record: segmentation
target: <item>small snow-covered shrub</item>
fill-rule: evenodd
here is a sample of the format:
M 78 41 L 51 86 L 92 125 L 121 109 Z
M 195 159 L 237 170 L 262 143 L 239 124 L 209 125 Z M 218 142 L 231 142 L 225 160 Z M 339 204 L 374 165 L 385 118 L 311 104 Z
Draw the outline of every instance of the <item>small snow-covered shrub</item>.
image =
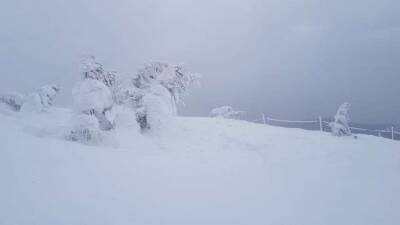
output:
M 350 123 L 349 113 L 350 105 L 349 103 L 345 102 L 339 108 L 334 118 L 334 122 L 330 123 L 331 131 L 332 129 L 332 134 L 335 136 L 352 136 L 352 134 L 349 123 Z
M 53 84 L 49 85 L 45 85 L 40 88 L 35 92 L 28 95 L 24 104 L 23 105 L 21 110 L 25 112 L 43 112 L 45 111 L 52 106 L 56 97 L 60 90 L 60 89 L 57 85 Z
M 7 93 L 5 94 L 0 94 L 0 104 L 5 106 L 8 110 L 15 111 L 15 112 L 20 111 L 22 106 L 24 103 L 24 96 L 20 94 L 16 93 Z
M 233 110 L 233 108 L 229 106 L 224 106 L 213 109 L 210 113 L 209 116 L 214 118 L 218 118 L 235 119 L 240 119 L 244 114 L 244 112 L 242 111 L 237 111 Z
M 50 85 L 46 85 L 40 88 L 37 92 L 39 95 L 41 99 L 41 103 L 43 107 L 44 108 L 48 108 L 53 105 L 55 99 L 60 90 L 61 89 L 57 86 L 59 85 L 52 84 Z
M 68 133 L 67 139 L 73 141 L 86 144 L 96 144 L 100 143 L 103 139 L 103 135 L 100 129 L 99 128 L 99 124 L 97 118 L 91 115 L 80 114 L 75 117 L 73 121 L 73 125 L 72 129 L 69 134 Z

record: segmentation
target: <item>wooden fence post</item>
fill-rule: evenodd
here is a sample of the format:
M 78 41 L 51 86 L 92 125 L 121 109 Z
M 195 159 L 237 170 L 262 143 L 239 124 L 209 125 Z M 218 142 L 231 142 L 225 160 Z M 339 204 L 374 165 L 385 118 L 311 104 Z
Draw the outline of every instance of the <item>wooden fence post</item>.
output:
M 322 118 L 323 117 L 319 116 L 319 121 L 320 131 L 323 132 L 323 129 Z
M 392 140 L 394 140 L 394 127 L 392 125 L 391 132 L 392 136 Z

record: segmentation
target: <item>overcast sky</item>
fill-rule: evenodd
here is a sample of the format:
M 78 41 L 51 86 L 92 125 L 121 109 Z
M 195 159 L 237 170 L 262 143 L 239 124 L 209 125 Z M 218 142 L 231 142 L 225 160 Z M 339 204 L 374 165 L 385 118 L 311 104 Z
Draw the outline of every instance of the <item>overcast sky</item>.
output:
M 287 119 L 308 119 L 319 115 L 331 117 L 342 102 L 349 101 L 352 105 L 351 115 L 354 122 L 400 122 L 400 1 L 395 0 L 195 0 L 36 0 L 0 0 L 0 92 L 16 91 L 29 92 L 44 84 L 57 82 L 64 90 L 57 104 L 65 105 L 71 102 L 71 87 L 79 76 L 79 63 L 83 55 L 92 54 L 103 63 L 106 69 L 119 71 L 124 74 L 133 74 L 142 63 L 153 60 L 182 63 L 192 70 L 203 74 L 202 86 L 192 90 L 180 112 L 186 115 L 206 115 L 214 106 L 229 105 L 248 112 L 248 118 L 257 118 L 263 112 L 269 116 Z

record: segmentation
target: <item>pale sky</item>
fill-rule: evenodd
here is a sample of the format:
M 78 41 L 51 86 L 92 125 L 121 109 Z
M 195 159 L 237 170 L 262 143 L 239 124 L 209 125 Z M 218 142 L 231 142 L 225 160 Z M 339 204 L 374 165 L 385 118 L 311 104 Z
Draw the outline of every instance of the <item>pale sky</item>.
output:
M 333 115 L 341 102 L 348 101 L 352 104 L 351 117 L 355 122 L 400 123 L 400 2 L 396 0 L 302 0 L 196 0 L 109 0 L 0 0 L 0 92 L 16 91 L 29 92 L 46 83 L 57 83 L 64 89 L 56 104 L 67 105 L 71 103 L 71 87 L 79 77 L 79 63 L 82 56 L 93 53 L 104 65 L 105 69 L 114 70 L 124 74 L 133 74 L 142 63 L 154 60 L 160 60 L 175 63 L 184 62 L 189 69 L 204 74 L 201 87 L 195 87 L 186 98 L 186 106 L 181 108 L 181 114 L 204 116 L 214 107 L 226 105 L 248 112 L 247 117 L 257 119 L 263 111 L 266 115 L 287 119 L 303 119 Z

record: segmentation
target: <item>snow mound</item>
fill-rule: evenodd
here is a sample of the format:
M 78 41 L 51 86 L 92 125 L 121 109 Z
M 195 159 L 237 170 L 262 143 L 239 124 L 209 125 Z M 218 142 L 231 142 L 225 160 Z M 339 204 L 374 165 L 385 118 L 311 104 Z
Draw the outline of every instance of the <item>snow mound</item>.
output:
M 114 145 L 106 147 L 88 146 L 73 142 L 64 141 L 58 134 L 68 125 L 73 113 L 67 110 L 55 108 L 46 113 L 25 118 L 19 115 L 9 116 L 0 114 L 0 134 L 2 142 L 0 149 L 0 224 L 35 224 L 50 225 L 91 224 L 95 225 L 158 224 L 176 225 L 183 224 L 213 224 L 266 225 L 270 224 L 329 225 L 400 224 L 400 142 L 360 134 L 359 139 L 335 137 L 328 133 L 274 127 L 227 119 L 207 118 L 177 118 L 174 125 L 158 135 L 138 133 L 137 129 L 120 129 L 112 132 L 115 140 Z

